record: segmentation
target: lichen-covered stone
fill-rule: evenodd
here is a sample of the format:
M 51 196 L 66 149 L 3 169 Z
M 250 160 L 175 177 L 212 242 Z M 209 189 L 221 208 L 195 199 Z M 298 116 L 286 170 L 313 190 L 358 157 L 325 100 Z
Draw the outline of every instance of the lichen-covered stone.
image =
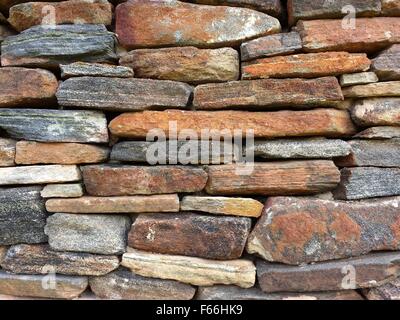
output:
M 363 127 L 372 126 L 400 126 L 400 98 L 376 98 L 372 99 L 362 99 L 357 101 L 351 111 L 352 118 L 356 124 Z
M 0 167 L 4 167 L 13 166 L 15 165 L 15 149 L 16 141 L 12 140 L 13 139 L 0 138 Z
M 61 76 L 62 79 L 67 79 L 73 77 L 88 76 L 95 77 L 93 76 L 104 77 L 108 77 L 129 78 L 133 77 L 134 73 L 132 69 L 128 67 L 122 66 L 118 66 L 102 63 L 94 63 L 78 62 L 68 64 L 60 64 Z
M 379 54 L 374 60 L 373 58 L 372 68 L 382 82 L 383 81 L 400 80 L 400 43 L 392 46 L 388 49 Z
M 396 97 L 400 96 L 400 81 L 392 81 L 390 82 L 381 82 L 373 83 L 362 85 L 357 85 L 343 88 L 343 94 L 345 98 L 352 98 L 375 97 Z
M 77 183 L 75 184 L 50 184 L 45 186 L 41 192 L 41 197 L 44 198 L 68 198 L 81 197 L 83 194 L 83 188 L 81 184 Z
M 377 82 L 380 80 L 374 72 L 359 72 L 361 73 L 345 74 L 341 75 L 340 78 L 340 85 L 343 87 L 373 83 Z

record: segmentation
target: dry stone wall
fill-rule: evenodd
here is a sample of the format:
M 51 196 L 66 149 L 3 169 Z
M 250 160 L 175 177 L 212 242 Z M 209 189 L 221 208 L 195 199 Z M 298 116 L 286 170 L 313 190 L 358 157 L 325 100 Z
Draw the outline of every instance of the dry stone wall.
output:
M 400 64 L 400 0 L 287 0 L 142 0 L 114 1 L 100 0 L 40 1 L 0 0 L 0 34 L 1 52 L 0 89 L 0 299 L 50 298 L 75 299 L 148 299 L 321 300 L 400 299 Z

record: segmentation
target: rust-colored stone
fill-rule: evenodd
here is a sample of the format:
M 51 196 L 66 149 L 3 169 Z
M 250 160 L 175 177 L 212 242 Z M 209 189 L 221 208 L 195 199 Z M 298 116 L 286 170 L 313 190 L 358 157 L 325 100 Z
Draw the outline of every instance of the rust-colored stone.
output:
M 275 17 L 280 17 L 282 13 L 283 8 L 280 0 L 261 0 L 263 1 L 257 0 L 194 0 L 193 2 L 201 4 L 222 5 L 244 7 L 252 9 L 259 11 L 264 12 Z
M 382 0 L 382 10 L 384 15 L 393 16 L 400 16 L 400 1 L 398 0 Z

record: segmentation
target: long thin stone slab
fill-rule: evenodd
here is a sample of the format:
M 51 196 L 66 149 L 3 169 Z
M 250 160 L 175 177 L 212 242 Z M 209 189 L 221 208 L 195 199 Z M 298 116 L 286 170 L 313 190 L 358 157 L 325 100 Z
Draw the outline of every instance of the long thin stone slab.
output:
M 78 62 L 68 64 L 60 64 L 61 76 L 62 79 L 67 79 L 73 77 L 89 76 L 94 77 L 94 76 L 107 77 L 130 78 L 134 76 L 134 72 L 131 68 L 123 66 L 118 66 L 102 63 L 94 63 Z
M 366 129 L 363 131 L 355 135 L 354 138 L 361 139 L 375 139 L 379 140 L 386 139 L 400 138 L 400 127 L 388 126 L 380 126 L 378 127 L 373 127 Z
M 363 99 L 357 101 L 351 111 L 351 115 L 356 124 L 363 127 L 374 126 L 400 126 L 400 97 L 398 98 L 385 98 Z
M 56 110 L 32 109 L 0 109 L 0 129 L 4 130 L 13 138 L 21 140 L 32 140 L 46 142 L 90 142 L 101 143 L 108 142 L 107 122 L 104 114 L 100 112 L 92 111 Z
M 281 16 L 283 8 L 280 0 L 265 0 L 261 1 L 257 0 L 194 0 L 195 3 L 203 4 L 216 5 L 232 6 L 239 7 L 243 7 L 253 9 L 257 11 L 261 11 L 278 18 Z
M 343 94 L 345 98 L 355 98 L 378 97 L 395 97 L 400 96 L 400 81 L 391 81 L 389 82 L 382 82 L 374 83 L 363 85 L 359 85 L 343 88 Z
M 56 94 L 59 105 L 66 107 L 76 107 L 115 111 L 134 111 L 152 108 L 165 108 L 172 107 L 183 108 L 187 106 L 190 97 L 192 93 L 192 88 L 188 85 L 180 82 L 146 79 L 124 78 L 96 77 L 85 77 L 69 78 L 61 83 Z
M 210 286 L 216 284 L 232 284 L 244 288 L 249 288 L 255 285 L 255 267 L 252 261 L 243 259 L 226 261 L 207 260 L 201 258 L 149 253 L 129 248 L 129 252 L 124 254 L 122 258 L 122 265 L 132 270 L 135 273 L 147 277 L 176 280 L 185 283 L 202 286 Z
M 341 75 L 340 80 L 340 85 L 343 87 L 373 83 L 378 82 L 379 78 L 377 76 L 374 72 L 361 72 L 359 73 L 345 74 Z
M 80 183 L 77 183 L 73 184 L 50 184 L 45 186 L 41 192 L 41 197 L 44 198 L 68 198 L 81 197 L 83 194 L 83 188 L 81 184 Z

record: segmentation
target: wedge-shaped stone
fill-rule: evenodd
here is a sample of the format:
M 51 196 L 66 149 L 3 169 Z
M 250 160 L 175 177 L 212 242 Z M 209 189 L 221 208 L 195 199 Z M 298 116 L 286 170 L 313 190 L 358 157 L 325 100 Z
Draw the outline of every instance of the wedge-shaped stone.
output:
M 13 273 L 32 274 L 42 274 L 51 268 L 56 274 L 75 275 L 90 275 L 97 276 L 106 274 L 118 268 L 119 264 L 118 256 L 97 255 L 86 253 L 64 252 L 54 251 L 47 245 L 28 245 L 22 244 L 13 246 L 9 249 L 1 265 L 2 268 Z
M 207 179 L 207 174 L 202 168 L 196 167 L 170 166 L 158 166 L 152 167 L 148 166 L 129 166 L 107 165 L 100 165 L 98 166 L 88 166 L 82 167 L 83 177 L 87 192 L 91 195 L 100 196 L 137 195 L 172 193 L 183 192 L 192 192 L 201 191 L 205 186 Z
M 370 300 L 400 300 L 400 279 L 398 278 L 397 278 L 391 282 L 385 284 L 381 286 L 370 289 L 365 289 L 363 293 L 369 301 Z
M 194 287 L 186 284 L 171 280 L 167 280 L 155 279 L 141 276 L 126 270 L 121 269 L 104 276 L 98 277 L 91 277 L 89 281 L 91 289 L 96 295 L 96 296 L 104 299 L 121 300 L 188 300 L 192 299 L 196 291 Z
M 39 298 L 71 299 L 78 297 L 88 286 L 88 281 L 87 277 L 79 276 L 73 276 L 55 275 L 54 283 L 54 287 L 50 287 L 49 280 L 47 280 L 48 275 L 18 275 L 1 271 L 0 272 L 0 293 L 6 295 Z M 44 286 L 45 283 L 49 284 Z
M 11 107 L 38 106 L 42 107 L 46 105 L 55 105 L 56 103 L 55 94 L 58 86 L 58 82 L 55 76 L 50 71 L 39 69 L 32 69 L 17 67 L 7 67 L 3 68 L 0 68 L 0 87 L 2 88 L 0 94 L 0 107 Z
M 249 217 L 254 217 L 256 218 L 260 216 L 263 208 L 263 204 L 255 199 L 247 198 L 216 197 L 198 196 L 186 196 L 181 200 L 180 209 L 183 211 L 197 211 L 215 214 L 220 215 L 229 215 Z
M 350 152 L 351 148 L 345 141 L 321 138 L 311 138 L 307 139 L 287 139 L 263 140 L 255 141 L 254 146 L 247 147 L 246 152 L 247 154 L 252 153 L 254 156 L 268 159 L 328 159 L 341 156 L 347 156 Z
M 57 25 L 50 28 L 43 26 L 36 26 L 26 30 L 15 36 L 9 37 L 2 42 L 1 49 L 1 62 L 2 66 L 36 66 L 50 68 L 55 68 L 62 64 L 72 63 L 77 61 L 92 62 L 100 62 L 115 61 L 116 55 L 114 51 L 115 43 L 115 37 L 113 33 L 107 31 L 104 25 L 76 24 L 78 25 Z
M 395 16 L 400 16 L 400 1 L 398 0 L 382 0 L 382 10 L 384 15 Z
M 366 52 L 374 52 L 383 49 L 389 45 L 400 42 L 400 19 L 389 17 L 377 17 L 375 18 L 357 18 L 355 28 L 351 24 L 345 23 L 345 28 L 342 27 L 343 19 L 333 20 L 323 20 L 299 21 L 297 25 L 297 30 L 301 35 L 304 50 L 311 52 L 328 51 Z M 332 1 L 334 4 L 336 1 Z
M 236 286 L 219 285 L 215 285 L 210 287 L 199 287 L 196 296 L 196 300 L 273 300 L 271 301 L 278 300 L 363 300 L 362 296 L 354 290 L 349 290 L 326 292 L 302 293 L 280 293 L 270 294 L 262 292 L 260 289 L 255 287 L 247 289 L 240 288 Z
M 74 165 L 44 165 L 42 166 L 26 166 L 16 167 L 0 168 L 0 185 L 34 184 L 41 184 L 63 182 L 69 182 L 78 181 L 82 178 L 78 167 Z
M 157 253 L 198 257 L 202 258 L 220 260 L 228 260 L 241 258 L 251 226 L 251 219 L 244 217 L 225 217 L 209 216 L 192 213 L 139 215 L 135 220 L 128 236 L 128 246 L 137 249 Z
M 316 107 L 325 106 L 334 106 L 335 102 L 343 100 L 341 89 L 337 79 L 334 77 L 323 77 L 325 78 L 312 79 L 308 80 L 304 79 L 266 79 L 246 81 L 239 81 L 217 84 L 206 84 L 197 86 L 194 91 L 194 98 L 193 105 L 198 109 L 206 109 L 210 110 L 234 107 L 245 107 L 251 109 L 265 109 L 266 107 L 273 108 L 285 106 L 299 107 L 306 106 L 312 106 Z
M 95 215 L 55 213 L 48 218 L 45 228 L 45 232 L 49 238 L 49 243 L 51 248 L 58 251 L 71 251 L 104 254 L 120 254 L 126 251 L 126 235 L 130 225 L 130 220 L 128 216 L 114 215 Z
M 122 265 L 132 270 L 135 273 L 147 277 L 176 280 L 185 283 L 202 286 L 210 286 L 216 284 L 232 284 L 244 288 L 249 288 L 255 285 L 255 267 L 252 261 L 243 259 L 237 260 L 223 261 L 209 260 L 200 258 L 149 253 L 129 248 L 129 252 L 124 254 L 122 258 Z
M 61 78 L 65 79 L 73 77 L 88 76 L 111 77 L 126 78 L 130 78 L 134 76 L 134 72 L 131 68 L 123 66 L 117 66 L 108 64 L 100 63 L 94 63 L 77 62 L 69 64 L 60 65 L 61 73 Z
M 230 81 L 239 79 L 239 63 L 238 52 L 232 48 L 210 49 L 200 49 L 193 47 L 175 47 L 173 48 L 151 49 L 140 49 L 131 51 L 120 59 L 120 64 L 131 67 L 135 73 L 135 77 L 156 79 L 181 81 L 196 84 L 201 83 Z
M 400 138 L 400 127 L 384 126 L 380 126 L 382 127 L 375 127 L 369 128 L 355 135 L 354 137 L 360 139 L 376 139 L 380 140 L 385 139 Z
M 326 52 L 324 53 L 314 53 L 272 57 L 265 58 L 252 61 L 242 64 L 242 79 L 273 78 L 313 78 L 365 71 L 369 69 L 371 62 L 365 54 L 350 54 L 346 52 Z
M 382 52 L 377 58 L 373 59 L 372 69 L 378 76 L 381 81 L 400 80 L 400 44 L 392 46 L 388 49 Z
M 264 12 L 275 17 L 280 17 L 282 13 L 282 5 L 280 0 L 264 0 L 260 1 L 256 0 L 194 0 L 193 2 L 201 4 L 220 5 L 244 7 L 252 9 L 259 11 Z
M 340 85 L 343 87 L 373 83 L 378 82 L 379 80 L 377 76 L 374 72 L 359 72 L 361 73 L 345 74 L 341 75 L 340 80 Z
M 68 198 L 81 197 L 83 194 L 83 188 L 81 184 L 77 183 L 75 184 L 50 184 L 45 186 L 41 192 L 41 197 L 44 198 Z
M 236 129 L 243 134 L 249 130 L 254 130 L 254 138 L 262 138 L 308 136 L 320 136 L 335 137 L 351 135 L 357 132 L 351 120 L 348 112 L 334 109 L 318 109 L 308 111 L 291 111 L 265 112 L 230 111 L 180 111 L 168 110 L 163 112 L 151 111 L 146 111 L 138 113 L 125 113 L 113 119 L 109 125 L 109 128 L 113 135 L 120 137 L 139 138 L 146 138 L 148 131 L 155 128 L 159 128 L 167 136 L 173 136 L 173 131 L 170 125 L 172 122 L 176 122 L 176 129 L 178 133 L 185 129 L 189 129 L 194 130 L 198 137 L 202 138 L 202 129 L 215 130 L 222 133 L 228 130 L 234 137 Z
M 339 171 L 332 161 L 324 160 L 316 160 L 314 161 L 292 161 L 282 162 L 254 163 L 254 167 L 247 168 L 242 165 L 231 165 L 209 166 L 208 171 L 209 177 L 206 188 L 208 194 L 232 195 L 300 195 L 320 193 L 334 189 L 340 180 L 340 176 Z
M 15 161 L 15 149 L 16 141 L 12 140 L 13 139 L 0 138 L 0 167 L 4 167 L 13 166 L 15 165 L 14 159 Z
M 206 6 L 180 2 L 173 0 L 163 0 L 151 1 L 131 0 L 119 5 L 116 9 L 116 32 L 122 45 L 128 48 L 172 46 L 184 46 L 209 47 L 237 45 L 242 41 L 260 36 L 280 32 L 281 26 L 277 19 L 263 13 L 244 8 L 237 8 L 221 6 Z
M 66 199 L 53 199 L 47 200 L 46 205 L 47 211 L 52 212 L 79 213 L 134 213 L 157 212 L 179 212 L 179 200 L 178 195 L 174 194 L 169 195 L 134 196 L 116 197 L 90 197 L 86 196 L 78 198 Z
M 96 24 L 111 25 L 112 19 L 112 5 L 106 0 L 92 0 L 88 1 L 80 0 L 75 0 L 71 1 L 61 1 L 50 4 L 46 2 L 29 2 L 16 5 L 10 8 L 8 21 L 16 30 L 21 31 L 36 25 L 57 24 L 68 24 L 75 23 Z M 48 18 L 49 12 L 54 14 L 54 21 Z
M 21 243 L 39 243 L 46 242 L 47 238 L 44 232 L 44 227 L 46 223 L 47 214 L 45 208 L 44 200 L 40 196 L 41 187 L 21 187 L 17 188 L 0 189 L 0 245 L 9 245 Z
M 16 145 L 16 157 L 15 162 L 18 164 L 73 164 L 94 163 L 103 162 L 107 160 L 109 152 L 109 149 L 104 147 L 84 144 L 72 143 L 44 143 L 29 141 L 19 141 Z
M 240 48 L 242 61 L 247 61 L 252 59 L 273 56 L 287 54 L 296 52 L 302 49 L 302 44 L 300 36 L 297 32 L 291 31 L 293 32 L 275 34 L 259 38 L 242 43 Z
M 381 285 L 394 280 L 400 273 L 400 253 L 379 253 L 351 259 L 320 263 L 302 266 L 287 266 L 279 264 L 272 264 L 261 261 L 257 261 L 257 276 L 261 289 L 265 292 L 297 292 L 346 290 L 350 289 L 374 287 Z
M 307 263 L 345 258 L 362 255 L 372 251 L 385 250 L 398 250 L 400 246 L 400 239 L 397 233 L 398 217 L 400 201 L 400 197 L 380 200 L 369 200 L 357 202 L 348 202 L 325 200 L 311 198 L 273 197 L 267 201 L 262 215 L 249 237 L 247 245 L 247 251 L 252 254 L 257 254 L 266 260 L 296 265 Z
M 398 98 L 386 98 L 364 99 L 357 101 L 354 106 L 351 112 L 352 119 L 359 125 L 364 127 L 369 126 L 400 126 L 400 97 Z
M 359 85 L 343 88 L 343 94 L 345 98 L 352 98 L 375 97 L 395 97 L 400 96 L 400 81 L 392 81 L 390 82 L 382 82 L 374 83 L 363 85 Z
M 368 198 L 381 197 L 400 195 L 400 186 L 399 182 L 400 176 L 400 168 L 388 168 L 366 167 L 360 167 L 358 168 L 345 168 L 341 170 L 341 181 L 334 193 L 336 199 L 342 199 L 351 200 Z
M 381 10 L 381 0 L 336 0 L 332 1 L 320 0 L 289 0 L 287 8 L 288 8 L 289 23 L 293 25 L 299 20 L 328 19 L 345 17 L 348 13 L 348 10 L 352 10 L 358 17 L 363 16 L 375 16 L 380 14 Z M 351 9 L 346 9 L 350 7 L 351 5 Z
M 384 167 L 400 167 L 400 139 L 393 139 L 389 140 L 357 140 L 349 141 L 352 150 L 350 155 L 335 160 L 336 165 L 343 167 L 365 166 Z
M 12 138 L 30 140 L 49 142 L 94 142 L 99 143 L 108 142 L 107 122 L 104 113 L 93 111 L 54 110 L 26 109 L 0 109 L 0 128 L 7 132 Z
M 77 77 L 68 79 L 60 84 L 60 86 L 56 94 L 59 105 L 64 106 L 80 107 L 94 109 L 117 111 L 142 110 L 157 107 L 186 107 L 193 90 L 189 85 L 179 82 L 145 79 L 123 78 L 97 77 Z

